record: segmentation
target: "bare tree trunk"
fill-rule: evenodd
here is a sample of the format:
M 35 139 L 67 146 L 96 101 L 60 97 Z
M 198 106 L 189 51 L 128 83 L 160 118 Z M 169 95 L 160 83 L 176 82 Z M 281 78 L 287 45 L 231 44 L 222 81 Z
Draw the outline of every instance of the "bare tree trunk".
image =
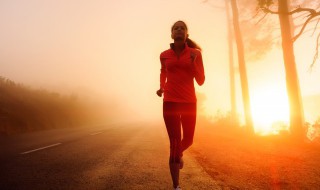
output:
M 288 0 L 279 0 L 279 6 L 278 10 L 281 29 L 282 43 L 284 62 L 285 66 L 286 78 L 287 92 L 289 100 L 290 112 L 290 129 L 293 135 L 299 137 L 303 137 L 304 134 L 303 129 L 304 118 L 303 109 L 301 98 L 297 72 L 296 67 L 293 44 L 291 27 L 290 25 L 290 21 L 288 13 Z
M 250 103 L 249 90 L 247 76 L 245 63 L 244 48 L 241 32 L 239 24 L 238 15 L 238 11 L 237 4 L 236 0 L 231 0 L 231 3 L 233 15 L 233 22 L 234 28 L 237 47 L 238 55 L 239 68 L 241 84 L 243 101 L 244 107 L 245 117 L 246 123 L 246 127 L 249 133 L 254 133 L 253 125 L 252 121 Z
M 234 124 L 238 123 L 236 108 L 235 83 L 234 65 L 233 50 L 233 44 L 232 29 L 231 16 L 230 12 L 229 3 L 227 3 L 231 0 L 225 0 L 226 14 L 227 21 L 228 39 L 229 57 L 229 67 L 230 85 L 230 91 L 231 109 L 231 119 Z

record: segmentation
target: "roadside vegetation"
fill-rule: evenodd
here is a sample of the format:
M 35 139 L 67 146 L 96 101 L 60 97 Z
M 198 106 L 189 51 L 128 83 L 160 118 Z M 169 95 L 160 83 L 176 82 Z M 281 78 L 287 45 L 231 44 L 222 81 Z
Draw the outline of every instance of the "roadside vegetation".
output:
M 58 93 L 49 91 L 45 89 L 34 89 L 22 84 L 18 84 L 11 80 L 0 76 L 0 135 L 8 135 L 39 130 L 67 127 L 73 127 L 102 122 L 102 120 L 107 120 L 107 114 L 104 114 L 101 110 L 102 105 L 93 104 L 86 101 L 74 94 L 68 95 L 62 95 Z

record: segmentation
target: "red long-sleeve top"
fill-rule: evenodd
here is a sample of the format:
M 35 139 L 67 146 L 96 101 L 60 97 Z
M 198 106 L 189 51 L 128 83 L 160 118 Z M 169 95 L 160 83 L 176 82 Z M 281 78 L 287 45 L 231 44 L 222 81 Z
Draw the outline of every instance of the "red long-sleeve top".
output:
M 164 90 L 164 96 L 163 101 L 169 102 L 173 102 L 194 103 L 197 101 L 195 91 L 194 82 L 194 78 L 200 87 L 204 83 L 205 79 L 204 70 L 201 52 L 197 49 L 191 48 L 186 44 L 184 49 L 178 57 L 172 48 L 172 43 L 171 48 L 165 51 L 160 54 L 161 69 L 160 78 L 160 88 Z

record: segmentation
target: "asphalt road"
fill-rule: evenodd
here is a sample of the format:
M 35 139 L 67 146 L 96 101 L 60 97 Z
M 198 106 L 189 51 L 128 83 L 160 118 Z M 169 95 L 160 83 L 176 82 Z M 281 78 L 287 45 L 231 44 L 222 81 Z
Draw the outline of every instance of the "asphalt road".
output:
M 172 189 L 170 174 L 168 166 L 169 145 L 167 135 L 164 126 L 161 124 L 156 125 L 146 124 L 128 124 L 124 125 L 114 125 L 80 128 L 57 129 L 48 131 L 36 132 L 8 137 L 0 137 L 0 190 L 20 189 L 23 190 L 52 189 L 56 190 L 65 189 L 73 189 L 77 190 L 86 189 L 90 190 L 117 189 L 148 189 L 152 190 L 163 189 L 163 190 Z M 194 159 L 187 151 L 184 157 L 185 164 L 184 168 L 181 172 L 181 185 L 184 190 L 211 189 L 219 189 L 215 182 Z

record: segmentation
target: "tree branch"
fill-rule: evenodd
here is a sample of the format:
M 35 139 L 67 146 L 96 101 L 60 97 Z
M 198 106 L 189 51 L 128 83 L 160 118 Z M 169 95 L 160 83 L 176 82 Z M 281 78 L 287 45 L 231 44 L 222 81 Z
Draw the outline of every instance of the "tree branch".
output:
M 292 15 L 296 13 L 307 12 L 311 13 L 309 14 L 311 15 L 319 13 L 320 12 L 316 12 L 314 9 L 308 8 L 303 8 L 299 7 L 296 9 L 292 11 L 288 12 L 284 12 L 282 13 L 282 12 L 270 10 L 270 9 L 266 7 L 262 7 L 264 8 L 260 8 L 265 12 L 267 12 L 272 14 L 285 14 Z
M 320 19 L 318 19 L 316 25 L 315 24 L 314 30 L 312 35 L 312 37 L 315 32 L 319 23 Z
M 320 10 L 318 13 L 316 10 L 309 8 L 303 8 L 299 7 L 292 11 L 286 13 L 282 13 L 277 11 L 273 11 L 266 7 L 263 7 L 262 10 L 267 13 L 276 14 L 285 14 L 292 15 L 296 13 L 307 12 L 309 12 L 309 15 L 305 17 L 308 17 L 306 21 L 304 23 L 301 29 L 297 35 L 292 38 L 293 42 L 297 40 L 301 35 L 305 29 L 308 23 L 314 18 L 320 15 Z
M 295 36 L 294 36 L 292 40 L 293 40 L 293 42 L 297 40 L 298 38 L 299 37 L 300 37 L 307 25 L 311 20 L 317 16 L 319 16 L 320 14 L 320 12 L 315 12 L 315 14 L 311 15 L 304 23 L 299 33 Z
M 314 56 L 312 64 L 310 66 L 310 71 L 312 69 L 315 63 L 318 58 L 318 56 L 319 50 L 318 52 L 319 48 L 319 44 L 320 34 L 319 32 L 317 39 L 316 47 L 316 51 Z
M 266 13 L 277 14 L 281 14 L 279 12 L 270 10 L 270 9 L 266 7 L 263 7 L 261 8 L 263 12 L 264 11 Z
M 268 14 L 268 12 L 265 12 L 265 13 L 262 18 L 261 18 L 257 21 L 256 25 L 260 23 Z M 257 12 L 256 16 L 258 14 Z
M 309 15 L 317 14 L 317 13 L 314 9 L 308 8 L 304 8 L 298 7 L 298 8 L 294 10 L 289 12 L 288 14 L 291 15 L 295 13 L 305 12 L 309 12 L 311 14 Z

